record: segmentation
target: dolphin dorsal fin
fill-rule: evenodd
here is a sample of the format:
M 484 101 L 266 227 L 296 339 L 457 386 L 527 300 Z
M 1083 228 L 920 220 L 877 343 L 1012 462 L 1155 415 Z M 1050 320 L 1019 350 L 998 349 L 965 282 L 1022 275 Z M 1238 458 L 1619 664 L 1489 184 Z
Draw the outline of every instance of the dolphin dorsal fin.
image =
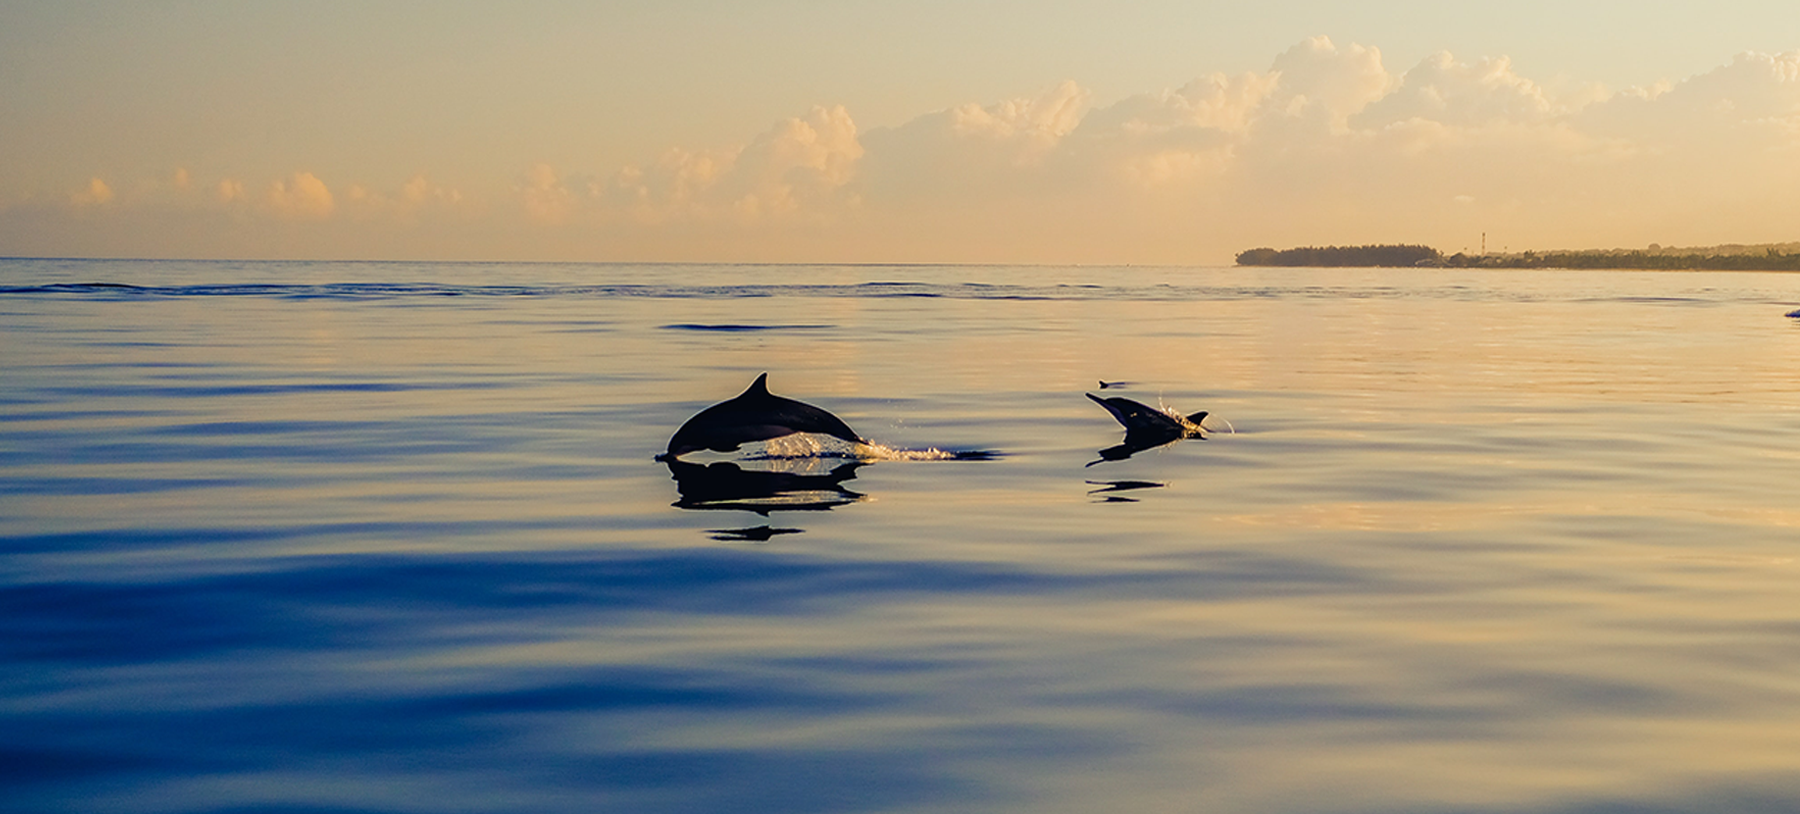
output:
M 770 395 L 766 385 L 767 373 L 765 372 L 760 375 L 756 379 L 742 395 L 747 396 L 760 395 L 765 396 Z

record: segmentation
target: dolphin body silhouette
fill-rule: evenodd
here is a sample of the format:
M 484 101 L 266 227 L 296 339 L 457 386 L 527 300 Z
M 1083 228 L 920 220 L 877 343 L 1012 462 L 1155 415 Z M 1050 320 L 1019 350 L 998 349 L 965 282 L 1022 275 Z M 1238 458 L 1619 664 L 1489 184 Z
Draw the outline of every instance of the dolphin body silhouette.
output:
M 773 395 L 766 389 L 767 372 L 757 377 L 747 390 L 736 397 L 704 409 L 684 423 L 671 438 L 665 453 L 656 459 L 669 462 L 686 453 L 701 450 L 728 452 L 737 450 L 743 443 L 768 440 L 802 432 L 819 433 L 862 445 L 868 443 L 839 418 L 823 409 L 795 400 Z
M 1160 410 L 1123 397 L 1100 397 L 1089 394 L 1083 394 L 1105 409 L 1124 426 L 1128 433 L 1149 433 L 1173 435 L 1177 437 L 1200 436 L 1202 432 L 1201 423 L 1209 412 L 1201 411 L 1185 417 Z
M 1102 458 L 1087 465 L 1107 461 L 1123 460 L 1138 452 L 1186 438 L 1205 438 L 1201 424 L 1209 413 L 1201 411 L 1187 416 L 1166 412 L 1123 397 L 1099 397 L 1092 394 L 1083 394 L 1105 409 L 1125 427 L 1126 435 L 1121 444 L 1098 451 Z

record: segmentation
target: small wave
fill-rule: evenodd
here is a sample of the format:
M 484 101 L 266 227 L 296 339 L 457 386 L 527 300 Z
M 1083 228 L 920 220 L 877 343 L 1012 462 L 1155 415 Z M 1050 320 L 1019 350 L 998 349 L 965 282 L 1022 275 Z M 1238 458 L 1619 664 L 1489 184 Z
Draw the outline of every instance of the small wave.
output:
M 387 281 L 311 283 L 307 282 L 218 283 L 175 285 L 142 285 L 103 281 L 28 284 L 0 287 L 0 296 L 81 297 L 120 300 L 176 298 L 255 297 L 294 300 L 376 300 L 544 298 L 599 299 L 679 299 L 724 300 L 779 298 L 928 299 L 991 301 L 1218 301 L 1257 299 L 1325 299 L 1422 298 L 1533 300 L 1531 296 L 1514 292 L 1474 291 L 1454 286 L 1432 289 L 1338 286 L 1273 287 L 1261 284 L 1218 285 L 1045 283 L 915 282 L 888 280 L 842 284 L 764 284 L 572 283 L 554 282 L 496 285 Z M 741 332 L 812 329 L 831 326 L 679 323 L 663 326 L 670 330 Z M 1643 298 L 1644 302 L 1671 304 L 1704 304 L 1710 301 L 1687 298 Z
M 1659 296 L 1621 295 L 1619 296 L 1602 296 L 1573 299 L 1579 303 L 1615 303 L 1661 305 L 1716 305 L 1720 302 L 1713 299 L 1683 296 Z
M 562 284 L 481 285 L 413 282 L 249 283 L 212 283 L 177 285 L 141 285 L 102 281 L 0 286 L 0 296 L 51 296 L 127 299 L 255 297 L 295 300 L 385 300 L 453 298 L 701 299 L 712 300 L 777 298 L 930 299 L 1019 301 L 1094 300 L 1135 301 L 1188 301 L 1302 297 L 1343 298 L 1432 296 L 1432 292 L 1372 291 L 1350 288 L 1317 286 L 1299 290 L 1236 286 L 1041 284 L 910 282 L 888 280 L 849 284 Z M 679 323 L 662 327 L 672 330 L 728 332 L 811 329 L 830 326 Z
M 784 325 L 721 324 L 679 323 L 660 326 L 661 329 L 704 332 L 721 332 L 728 333 L 797 330 L 817 330 L 828 329 L 834 326 L 819 324 Z
M 56 283 L 39 285 L 0 287 L 0 294 L 68 294 L 91 293 L 126 293 L 144 290 L 138 286 L 116 283 Z

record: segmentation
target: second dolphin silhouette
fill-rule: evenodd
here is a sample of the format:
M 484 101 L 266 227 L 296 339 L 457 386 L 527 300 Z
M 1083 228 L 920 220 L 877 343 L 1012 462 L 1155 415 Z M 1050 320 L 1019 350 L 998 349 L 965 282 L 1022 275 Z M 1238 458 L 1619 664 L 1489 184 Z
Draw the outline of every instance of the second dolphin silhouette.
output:
M 667 450 L 658 460 L 672 460 L 686 453 L 701 450 L 728 452 L 737 450 L 743 443 L 768 440 L 802 432 L 820 433 L 858 444 L 868 443 L 840 419 L 826 410 L 795 400 L 773 395 L 767 389 L 767 372 L 757 377 L 747 390 L 736 397 L 704 409 L 684 423 L 670 439 Z
M 1085 394 L 1088 398 L 1101 406 L 1124 426 L 1127 434 L 1121 444 L 1098 451 L 1102 459 L 1089 464 L 1125 459 L 1138 452 L 1185 438 L 1205 438 L 1201 424 L 1209 413 L 1202 411 L 1186 416 L 1157 409 L 1123 397 L 1099 397 L 1092 394 Z

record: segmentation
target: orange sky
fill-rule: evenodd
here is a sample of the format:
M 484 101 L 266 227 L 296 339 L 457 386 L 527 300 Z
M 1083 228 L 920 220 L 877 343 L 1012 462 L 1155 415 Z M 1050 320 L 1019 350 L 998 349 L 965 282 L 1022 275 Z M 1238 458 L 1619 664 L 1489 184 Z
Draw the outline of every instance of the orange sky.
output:
M 542 1 L 505 12 L 486 4 L 325 3 L 303 10 L 209 2 L 174 4 L 0 3 L 0 255 L 282 258 L 1124 263 L 1225 263 L 1245 247 L 1419 241 L 1444 249 L 1539 249 L 1800 240 L 1800 6 L 1765 1 L 1681 6 L 1521 2 L 1485 12 L 1387 0 L 1350 15 L 1325 3 L 1296 0 L 1251 8 L 1162 3 L 1111 13 L 1089 2 L 922 4 L 909 13 L 863 5 L 796 2 L 726 6 L 693 0 L 654 8 Z

